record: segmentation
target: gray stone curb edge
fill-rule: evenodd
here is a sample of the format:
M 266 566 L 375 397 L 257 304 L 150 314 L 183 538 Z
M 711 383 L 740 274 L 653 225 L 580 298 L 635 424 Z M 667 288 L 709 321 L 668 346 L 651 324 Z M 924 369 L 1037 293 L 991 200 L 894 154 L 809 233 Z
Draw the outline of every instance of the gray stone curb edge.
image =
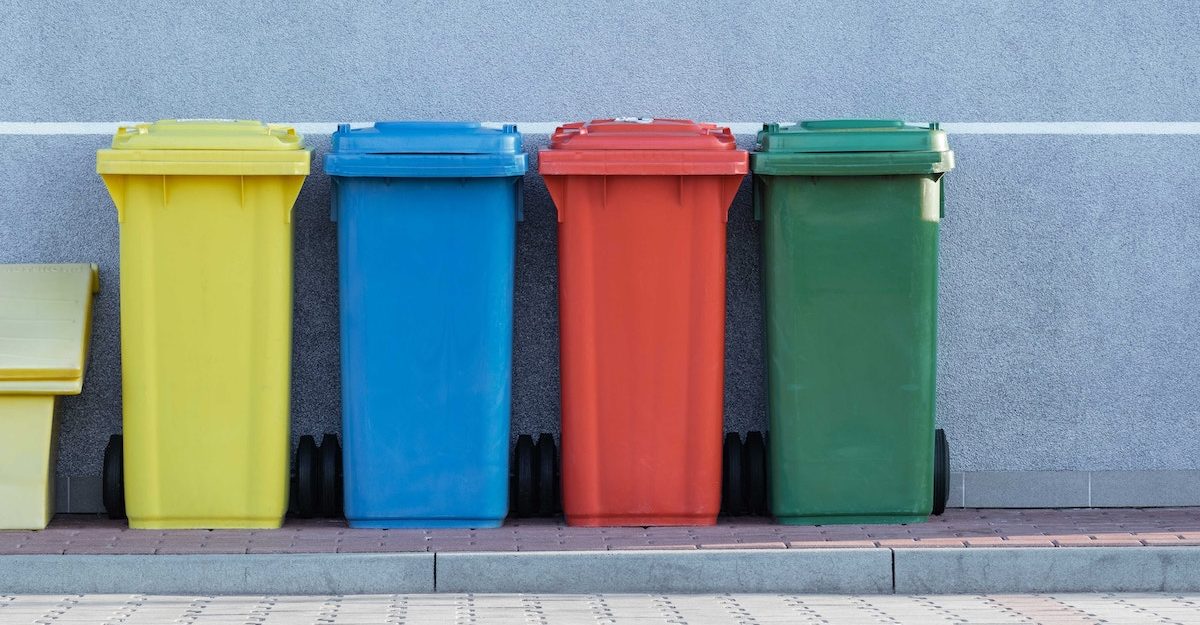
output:
M 899 594 L 1038 592 L 1200 592 L 1200 547 L 1082 547 L 1074 548 L 1005 548 L 853 549 L 563 552 L 211 555 L 0 555 L 0 594 L 26 594 L 357 594 L 467 592 L 591 593 L 596 592 L 716 593 L 727 592 Z
M 895 590 L 899 594 L 1024 593 L 1029 592 L 1200 592 L 1200 547 L 1041 547 L 1027 548 L 893 549 Z
M 643 592 L 702 593 L 741 592 L 792 592 L 878 594 L 892 592 L 891 553 L 886 549 L 865 548 L 861 549 L 780 550 L 645 551 L 493 553 L 442 553 L 437 557 L 437 589 L 446 592 L 521 592 L 544 593 Z

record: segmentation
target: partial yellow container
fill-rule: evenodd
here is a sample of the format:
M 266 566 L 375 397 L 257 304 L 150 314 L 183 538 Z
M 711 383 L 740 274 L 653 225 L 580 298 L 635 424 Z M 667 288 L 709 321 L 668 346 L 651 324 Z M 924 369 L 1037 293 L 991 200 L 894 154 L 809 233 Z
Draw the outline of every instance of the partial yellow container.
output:
M 58 395 L 78 395 L 82 389 L 90 333 L 93 296 L 99 289 L 97 268 L 88 264 L 58 264 L 54 265 L 0 265 L 0 529 L 44 529 L 54 514 L 54 484 L 58 427 L 56 409 Z
M 98 151 L 97 167 L 116 206 L 120 224 L 121 312 L 123 372 L 125 508 L 132 528 L 278 528 L 286 511 L 289 480 L 289 399 L 292 321 L 292 208 L 310 167 L 311 155 L 293 128 L 250 121 L 169 120 L 119 129 L 111 149 Z

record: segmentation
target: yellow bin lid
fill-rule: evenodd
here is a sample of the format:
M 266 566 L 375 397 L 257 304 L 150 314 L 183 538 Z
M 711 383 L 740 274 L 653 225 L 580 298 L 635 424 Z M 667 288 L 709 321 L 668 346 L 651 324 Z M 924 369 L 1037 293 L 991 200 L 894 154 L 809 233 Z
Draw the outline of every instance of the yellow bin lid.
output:
M 303 139 L 293 127 L 245 120 L 162 120 L 152 123 L 121 127 L 113 138 L 112 148 L 97 151 L 97 173 L 104 174 L 166 175 L 308 175 L 310 167 L 310 151 L 304 149 Z
M 94 264 L 0 264 L 0 394 L 78 394 L 82 388 L 90 329 L 93 294 L 99 290 L 98 270 Z

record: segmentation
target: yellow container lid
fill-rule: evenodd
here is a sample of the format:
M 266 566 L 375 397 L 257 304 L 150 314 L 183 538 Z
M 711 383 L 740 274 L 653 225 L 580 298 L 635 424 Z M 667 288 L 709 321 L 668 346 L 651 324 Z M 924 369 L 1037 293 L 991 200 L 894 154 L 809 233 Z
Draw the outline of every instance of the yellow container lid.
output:
M 99 287 L 98 270 L 94 264 L 0 265 L 0 394 L 77 394 L 82 388 L 91 321 L 92 297 Z
M 97 171 L 101 174 L 169 175 L 308 175 L 310 165 L 310 152 L 304 148 L 302 137 L 290 126 L 243 120 L 161 120 L 156 122 L 120 128 L 114 137 L 111 148 L 97 151 Z

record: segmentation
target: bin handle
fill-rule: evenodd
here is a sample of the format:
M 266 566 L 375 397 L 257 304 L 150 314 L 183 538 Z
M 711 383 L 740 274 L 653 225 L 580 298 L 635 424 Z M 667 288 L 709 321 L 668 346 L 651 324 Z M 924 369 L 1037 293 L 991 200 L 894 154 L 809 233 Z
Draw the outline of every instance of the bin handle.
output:
M 945 218 L 945 193 L 944 182 L 945 178 L 944 172 L 938 177 L 939 189 L 939 221 Z M 929 122 L 928 127 L 932 131 L 936 131 L 941 129 L 941 125 L 940 122 Z
M 146 124 L 137 124 L 135 125 L 120 125 L 117 130 L 117 135 L 120 136 L 131 134 L 147 134 L 149 130 Z
M 523 201 L 523 176 L 517 176 L 514 180 L 515 208 L 515 218 L 517 222 L 524 222 Z
M 338 199 L 337 178 L 333 176 L 330 176 L 330 221 L 337 223 L 338 205 Z
M 754 215 L 755 221 L 762 221 L 762 205 L 761 192 L 759 189 L 761 182 L 761 177 L 755 174 L 752 178 L 752 186 L 751 190 Z
M 945 176 L 943 173 L 939 178 L 938 182 L 939 184 L 939 221 L 945 219 L 945 186 L 944 184 Z

